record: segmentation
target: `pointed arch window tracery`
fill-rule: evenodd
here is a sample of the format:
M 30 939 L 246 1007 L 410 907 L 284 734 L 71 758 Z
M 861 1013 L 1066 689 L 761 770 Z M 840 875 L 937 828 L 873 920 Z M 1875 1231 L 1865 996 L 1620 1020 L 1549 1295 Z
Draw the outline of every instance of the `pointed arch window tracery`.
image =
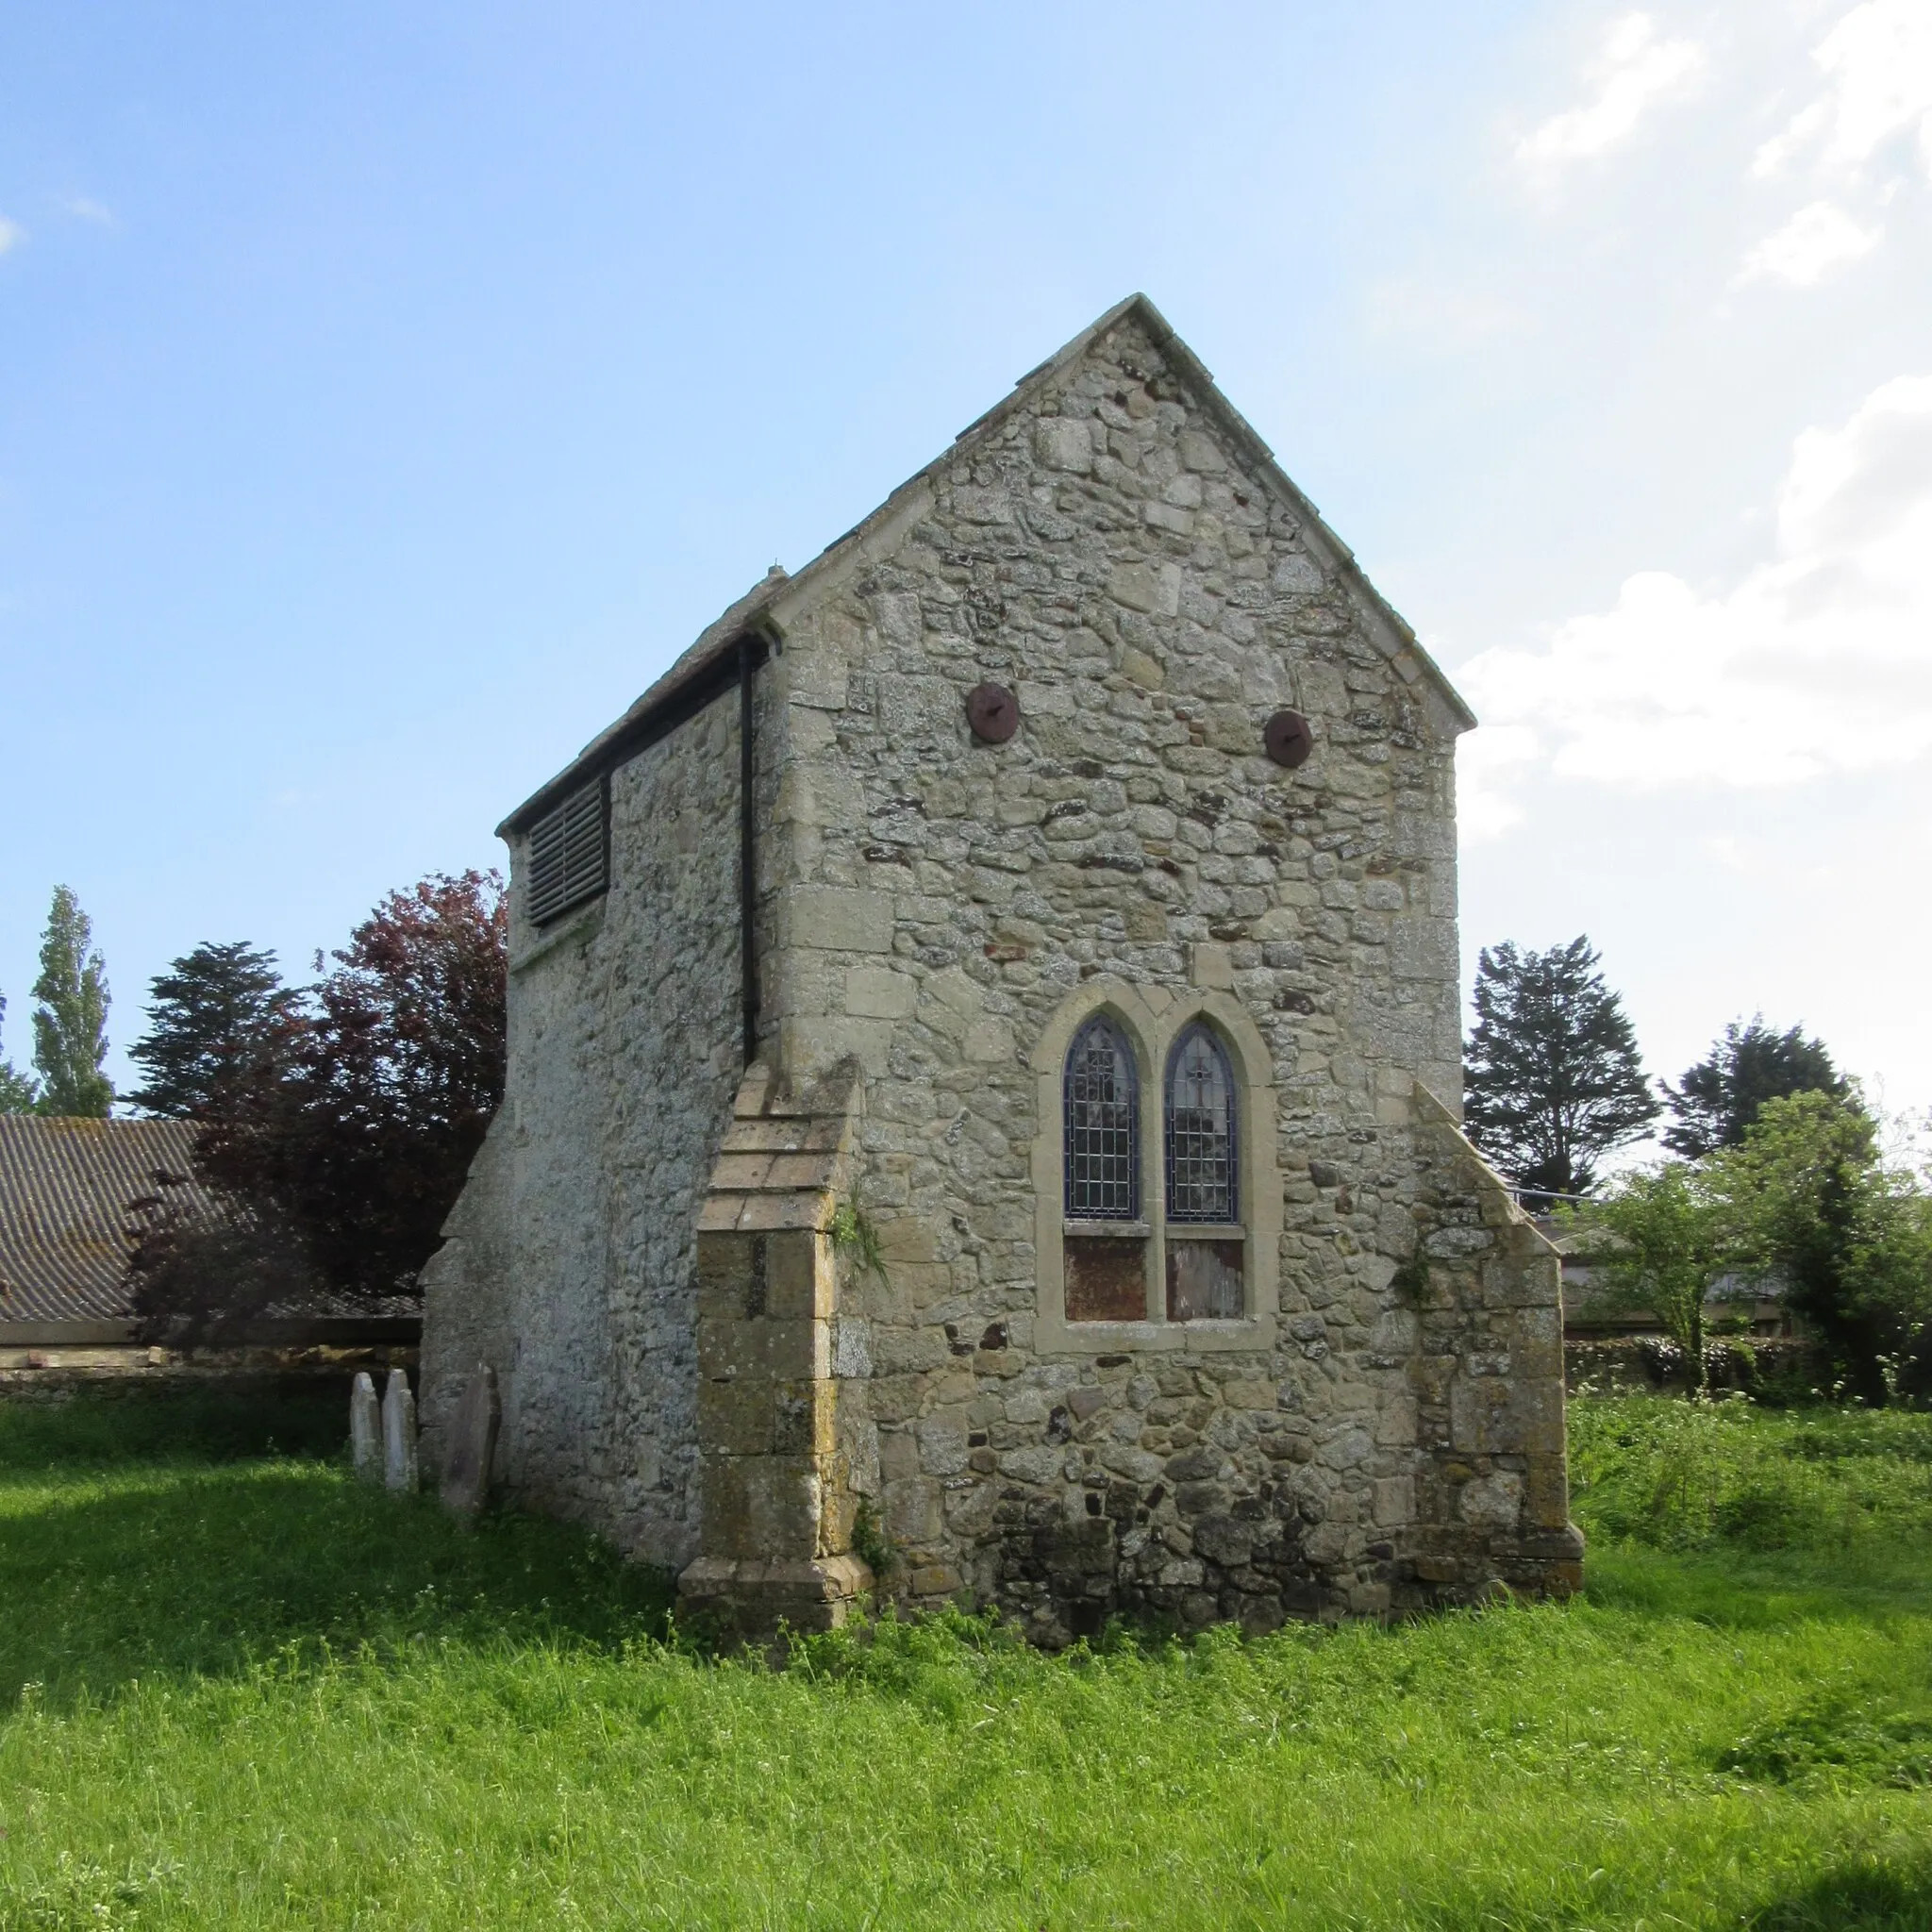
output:
M 1163 1100 L 1164 1158 L 1167 1220 L 1177 1223 L 1234 1224 L 1240 1221 L 1238 1127 L 1235 1081 L 1225 1050 L 1208 1026 L 1197 1021 L 1183 1031 L 1170 1052 Z
M 1138 1085 L 1132 1050 L 1122 1029 L 1103 1012 L 1082 1025 L 1067 1055 L 1063 1086 L 1065 1214 L 1074 1220 L 1135 1220 L 1140 1212 L 1140 1141 Z

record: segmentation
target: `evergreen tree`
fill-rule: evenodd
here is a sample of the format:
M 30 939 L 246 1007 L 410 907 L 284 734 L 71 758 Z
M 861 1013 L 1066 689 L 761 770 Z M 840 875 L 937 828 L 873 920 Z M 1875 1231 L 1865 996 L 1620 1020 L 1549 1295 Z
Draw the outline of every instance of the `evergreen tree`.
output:
M 1466 1053 L 1466 1124 L 1473 1141 L 1533 1200 L 1588 1191 L 1601 1156 L 1640 1136 L 1660 1111 L 1642 1073 L 1632 1024 L 1598 972 L 1599 956 L 1583 936 L 1541 954 L 1506 943 L 1482 951 L 1474 996 L 1477 1023 Z
M 34 1061 L 43 1086 L 35 1109 L 47 1116 L 107 1117 L 113 1098 L 111 1084 L 101 1071 L 108 1046 L 105 1029 L 109 999 L 101 955 L 92 949 L 92 925 L 70 888 L 57 887 L 41 949 L 41 973 L 32 991 L 39 1006 L 33 1016 Z
M 1845 1101 L 1852 1091 L 1820 1040 L 1806 1040 L 1797 1025 L 1781 1034 L 1765 1024 L 1760 1013 L 1746 1027 L 1731 1022 L 1705 1059 L 1687 1070 L 1677 1090 L 1659 1082 L 1675 1121 L 1661 1136 L 1666 1145 L 1690 1158 L 1700 1158 L 1724 1147 L 1740 1146 L 1766 1101 L 1816 1091 Z
M 125 1098 L 152 1115 L 187 1118 L 207 1111 L 220 1082 L 263 1047 L 291 997 L 283 989 L 273 953 L 238 942 L 201 944 L 151 982 L 150 1031 L 128 1054 L 147 1075 L 143 1087 Z
M 20 1114 L 33 1111 L 39 1087 L 31 1079 L 18 1074 L 8 1061 L 0 1058 L 0 1114 Z M 0 1022 L 5 1022 L 6 997 L 0 994 Z

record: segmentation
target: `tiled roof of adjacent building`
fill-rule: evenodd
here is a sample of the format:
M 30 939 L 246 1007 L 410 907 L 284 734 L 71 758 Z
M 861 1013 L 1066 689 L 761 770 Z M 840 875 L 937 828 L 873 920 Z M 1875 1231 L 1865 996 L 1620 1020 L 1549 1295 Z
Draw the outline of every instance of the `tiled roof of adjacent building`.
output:
M 0 1114 L 0 1323 L 115 1319 L 129 1314 L 125 1277 L 131 1202 L 156 1193 L 159 1173 L 184 1183 L 174 1197 L 192 1209 L 212 1211 L 212 1200 L 192 1177 L 193 1127 L 185 1121 L 54 1118 Z

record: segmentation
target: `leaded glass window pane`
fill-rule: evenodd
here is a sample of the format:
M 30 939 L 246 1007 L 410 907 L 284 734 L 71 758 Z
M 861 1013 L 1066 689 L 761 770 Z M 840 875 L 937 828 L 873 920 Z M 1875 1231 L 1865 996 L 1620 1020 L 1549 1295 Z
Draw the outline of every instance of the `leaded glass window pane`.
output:
M 1239 1220 L 1234 1080 L 1224 1049 L 1207 1026 L 1196 1024 L 1184 1033 L 1170 1056 L 1164 1108 L 1167 1219 L 1176 1222 L 1232 1224 Z
M 1072 1220 L 1138 1218 L 1138 1110 L 1133 1057 L 1124 1036 L 1107 1016 L 1095 1016 L 1077 1034 L 1067 1057 L 1063 1092 L 1065 1182 L 1065 1215 Z

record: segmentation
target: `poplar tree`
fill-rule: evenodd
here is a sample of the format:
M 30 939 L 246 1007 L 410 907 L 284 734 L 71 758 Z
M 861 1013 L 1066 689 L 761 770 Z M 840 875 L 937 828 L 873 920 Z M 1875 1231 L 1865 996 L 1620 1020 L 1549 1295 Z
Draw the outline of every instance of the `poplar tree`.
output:
M 102 957 L 92 949 L 92 925 L 70 888 L 59 885 L 55 891 L 41 950 L 41 972 L 32 991 L 39 1005 L 33 1016 L 34 1061 L 43 1086 L 35 1109 L 49 1116 L 106 1118 L 113 1098 L 112 1085 L 101 1070 L 108 1048 L 106 1021 L 109 999 Z
M 1533 1200 L 1588 1192 L 1602 1156 L 1641 1135 L 1660 1110 L 1643 1074 L 1631 1023 L 1597 968 L 1601 960 L 1585 935 L 1545 952 L 1523 951 L 1508 942 L 1482 951 L 1474 996 L 1477 1023 L 1466 1051 L 1465 1123 L 1473 1142 Z

